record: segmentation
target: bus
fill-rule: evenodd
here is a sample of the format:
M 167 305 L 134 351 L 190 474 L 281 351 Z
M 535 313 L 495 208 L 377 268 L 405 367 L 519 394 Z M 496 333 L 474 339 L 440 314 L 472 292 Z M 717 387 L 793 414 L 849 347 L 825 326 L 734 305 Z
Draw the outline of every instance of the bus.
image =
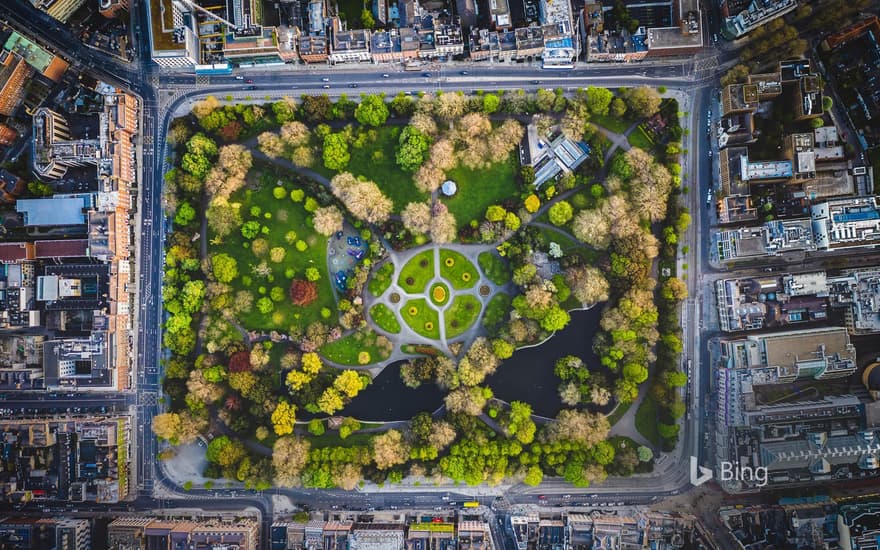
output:
M 475 508 L 480 506 L 480 503 L 477 501 L 468 501 L 463 503 L 464 508 Z

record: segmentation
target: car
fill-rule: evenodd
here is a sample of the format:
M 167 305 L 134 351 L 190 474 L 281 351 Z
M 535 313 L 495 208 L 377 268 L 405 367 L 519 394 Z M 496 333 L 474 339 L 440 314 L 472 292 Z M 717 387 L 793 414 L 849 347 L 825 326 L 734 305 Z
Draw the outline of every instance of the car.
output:
M 329 89 L 332 87 L 328 84 L 326 84 L 322 86 L 324 90 L 325 89 Z
M 463 75 L 467 75 L 469 74 L 468 71 L 461 71 L 460 74 Z
M 257 86 L 253 85 L 249 86 L 247 86 L 243 89 L 248 90 L 256 90 L 257 88 Z
M 331 80 L 327 77 L 323 77 L 325 78 L 322 78 L 322 82 L 328 82 Z
M 571 497 L 571 495 L 569 494 L 565 494 L 561 497 L 564 499 L 570 499 Z
M 713 156 L 713 152 L 710 148 L 709 153 L 709 158 L 712 158 Z
M 234 79 L 239 80 L 244 80 L 244 77 L 240 75 L 238 75 L 234 77 L 236 78 Z
M 244 81 L 248 84 L 252 84 L 254 83 L 253 79 L 247 79 Z
M 537 85 L 541 84 L 541 81 L 539 80 L 532 80 L 530 84 Z
M 390 75 L 388 73 L 384 73 L 380 76 L 383 78 L 390 78 Z
M 422 74 L 423 77 L 430 78 L 432 75 L 432 73 L 428 72 L 426 72 Z
M 358 88 L 359 86 L 359 84 L 355 83 L 350 83 L 349 86 L 351 88 Z
M 544 495 L 539 495 L 538 500 L 546 500 L 546 496 Z

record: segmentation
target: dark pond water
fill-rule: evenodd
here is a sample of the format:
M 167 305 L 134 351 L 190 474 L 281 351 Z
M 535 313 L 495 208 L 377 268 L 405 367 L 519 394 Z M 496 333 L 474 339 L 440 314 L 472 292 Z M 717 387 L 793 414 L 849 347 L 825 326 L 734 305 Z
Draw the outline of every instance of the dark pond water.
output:
M 399 374 L 399 370 L 404 361 L 399 361 L 388 366 L 381 373 L 367 388 L 351 401 L 339 414 L 355 417 L 361 420 L 374 421 L 384 421 L 407 420 L 422 411 L 433 412 L 441 406 L 445 394 L 435 384 L 423 384 L 416 389 L 411 389 L 404 384 Z
M 569 325 L 540 346 L 518 350 L 512 357 L 502 363 L 496 373 L 486 379 L 496 397 L 508 402 L 517 400 L 526 402 L 532 405 L 534 414 L 553 418 L 563 407 L 558 394 L 559 379 L 553 374 L 554 363 L 563 356 L 572 355 L 578 356 L 588 365 L 592 367 L 598 364 L 598 359 L 592 350 L 593 336 L 598 328 L 602 307 L 596 306 L 589 310 L 572 312 Z
M 598 359 L 592 351 L 593 336 L 598 327 L 602 307 L 597 306 L 590 310 L 573 312 L 568 326 L 542 345 L 517 351 L 512 357 L 502 363 L 497 372 L 487 379 L 487 384 L 491 387 L 497 398 L 507 401 L 521 400 L 532 404 L 535 414 L 550 417 L 555 416 L 563 406 L 558 395 L 558 380 L 552 372 L 556 360 L 567 355 L 579 355 L 589 366 L 598 365 Z M 368 421 L 382 421 L 405 420 L 422 411 L 432 412 L 442 405 L 444 393 L 433 384 L 425 384 L 414 390 L 405 386 L 399 376 L 401 362 L 389 365 L 370 385 L 339 413 Z

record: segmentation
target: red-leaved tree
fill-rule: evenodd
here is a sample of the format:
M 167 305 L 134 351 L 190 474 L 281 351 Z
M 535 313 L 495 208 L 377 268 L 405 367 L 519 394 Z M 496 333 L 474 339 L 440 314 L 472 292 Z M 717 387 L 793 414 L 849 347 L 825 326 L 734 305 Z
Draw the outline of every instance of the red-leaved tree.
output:
M 290 286 L 290 296 L 293 304 L 299 306 L 306 306 L 315 301 L 318 296 L 317 283 L 309 281 L 296 279 L 298 280 L 293 280 Z

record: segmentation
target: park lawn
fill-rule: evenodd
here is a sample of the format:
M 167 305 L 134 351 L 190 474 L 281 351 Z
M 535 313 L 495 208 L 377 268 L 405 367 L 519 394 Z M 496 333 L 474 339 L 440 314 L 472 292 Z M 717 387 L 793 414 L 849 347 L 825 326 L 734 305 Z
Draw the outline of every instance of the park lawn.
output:
M 498 285 L 503 285 L 507 283 L 511 280 L 511 274 L 509 266 L 506 261 L 495 253 L 490 251 L 484 251 L 478 257 L 478 262 L 483 272 L 489 280 Z
M 389 261 L 379 267 L 373 275 L 368 284 L 368 290 L 376 297 L 381 296 L 387 289 L 390 286 L 393 279 L 394 269 L 393 262 Z
M 654 141 L 646 132 L 643 124 L 641 124 L 631 132 L 627 137 L 628 140 L 631 146 L 640 148 L 646 151 L 651 151 L 654 147 Z
M 447 339 L 455 337 L 463 333 L 473 325 L 479 316 L 481 308 L 479 300 L 474 296 L 467 294 L 463 294 L 455 297 L 450 307 L 445 310 L 444 316 L 446 335 Z
M 362 329 L 326 344 L 319 349 L 320 354 L 334 362 L 345 365 L 365 365 L 386 359 L 391 355 L 392 347 L 389 342 L 383 347 L 379 341 L 380 335 L 368 329 Z M 359 355 L 362 351 L 369 354 L 368 361 L 364 362 L 359 361 Z M 388 341 L 383 336 L 382 339 Z
M 505 293 L 496 293 L 490 300 L 486 306 L 486 310 L 482 322 L 485 327 L 490 328 L 494 327 L 505 320 L 510 309 L 511 297 Z
M 237 229 L 223 239 L 222 243 L 209 245 L 209 254 L 225 252 L 237 260 L 239 276 L 230 283 L 234 291 L 247 290 L 253 294 L 254 304 L 251 310 L 238 315 L 239 322 L 249 330 L 278 330 L 286 332 L 293 326 L 305 327 L 314 321 L 327 321 L 321 314 L 322 307 L 329 310 L 331 320 L 336 314 L 336 304 L 326 265 L 327 238 L 318 234 L 308 222 L 311 215 L 304 210 L 303 203 L 296 203 L 287 198 L 275 199 L 272 193 L 278 179 L 270 173 L 264 172 L 257 176 L 261 184 L 258 189 L 241 191 L 233 195 L 229 202 L 241 203 L 242 221 L 258 220 L 270 232 L 256 236 L 267 240 L 268 248 L 281 247 L 287 252 L 282 262 L 274 263 L 266 256 L 265 260 L 271 269 L 270 277 L 262 278 L 252 273 L 250 267 L 263 261 L 252 253 L 250 240 L 245 239 Z M 317 267 L 321 276 L 318 284 L 318 298 L 306 307 L 293 306 L 289 298 L 289 287 L 292 280 L 284 275 L 287 268 L 294 269 L 294 278 L 305 278 L 304 272 L 307 267 Z M 267 314 L 260 313 L 255 304 L 262 296 L 267 296 L 274 285 L 284 289 L 284 299 L 275 305 L 274 310 Z M 296 232 L 298 240 L 304 241 L 309 247 L 302 253 L 285 241 L 285 234 L 291 230 Z M 259 217 L 250 216 L 251 206 L 258 206 L 262 211 Z M 288 194 L 296 186 L 285 182 L 282 186 Z M 279 214 L 282 210 L 286 212 L 287 221 L 281 221 Z M 266 211 L 272 214 L 271 220 L 264 217 Z
M 457 193 L 452 197 L 443 197 L 443 201 L 454 215 L 459 228 L 469 224 L 471 220 L 482 220 L 488 207 L 494 204 L 499 204 L 506 199 L 515 197 L 519 194 L 516 182 L 516 172 L 519 164 L 515 152 L 506 161 L 494 164 L 485 169 L 472 169 L 460 165 L 447 172 L 447 178 L 456 182 L 457 186 Z
M 635 426 L 638 432 L 650 442 L 655 445 L 660 445 L 660 437 L 658 429 L 658 419 L 659 411 L 656 402 L 648 394 L 639 406 L 636 412 L 635 419 Z
M 431 339 L 439 339 L 440 335 L 439 326 L 439 316 L 437 310 L 430 306 L 424 298 L 409 300 L 400 311 L 401 315 L 406 323 L 417 333 Z M 412 308 L 414 312 L 410 313 Z
M 357 176 L 362 176 L 376 183 L 382 192 L 393 201 L 395 214 L 401 212 L 409 202 L 425 202 L 428 198 L 428 194 L 419 191 L 414 184 L 413 174 L 404 171 L 396 164 L 396 152 L 400 127 L 392 126 L 384 126 L 373 130 L 377 133 L 377 139 L 373 141 L 366 140 L 365 145 L 359 149 L 351 145 L 349 149 L 351 158 L 346 170 Z M 356 14 L 350 14 L 350 19 L 360 17 L 360 7 Z M 354 3 L 360 4 L 360 0 L 354 0 Z
M 433 248 L 422 252 L 412 257 L 403 267 L 400 271 L 398 281 L 398 285 L 406 292 L 413 294 L 420 294 L 425 292 L 427 283 L 434 278 L 435 273 L 434 264 L 434 253 Z
M 449 249 L 440 249 L 440 276 L 446 280 L 457 290 L 469 289 L 474 287 L 479 278 L 479 274 L 473 263 L 460 253 Z M 452 265 L 448 265 L 451 261 Z
M 368 433 L 361 433 L 357 432 L 353 433 L 344 439 L 340 438 L 338 432 L 329 430 L 320 436 L 316 436 L 309 434 L 307 438 L 310 444 L 311 448 L 342 447 L 369 446 L 372 438 L 374 434 Z
M 393 311 L 384 304 L 380 303 L 371 307 L 369 314 L 378 327 L 392 334 L 396 334 L 400 332 L 401 328 L 399 321 Z
M 590 122 L 605 128 L 610 131 L 619 134 L 623 134 L 633 122 L 627 118 L 618 118 L 611 115 L 600 115 L 590 114 Z

